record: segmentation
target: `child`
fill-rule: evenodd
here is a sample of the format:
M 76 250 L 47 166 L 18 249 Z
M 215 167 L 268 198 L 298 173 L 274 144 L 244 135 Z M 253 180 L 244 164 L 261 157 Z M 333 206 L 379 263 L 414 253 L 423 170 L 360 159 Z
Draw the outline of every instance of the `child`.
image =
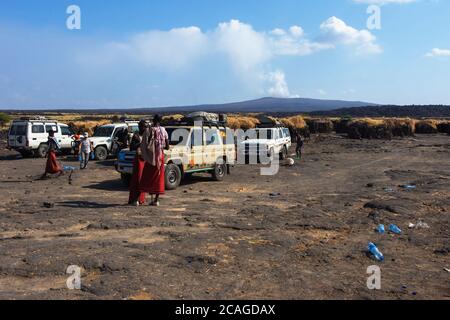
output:
M 298 132 L 297 131 L 296 140 L 297 140 L 296 153 L 297 159 L 301 160 L 302 156 L 302 148 L 304 144 L 303 139 L 300 133 Z
M 80 167 L 81 170 L 86 169 L 87 165 L 88 164 L 91 152 L 93 152 L 94 148 L 93 147 L 93 143 L 87 138 L 89 137 L 88 133 L 84 133 L 84 135 L 81 140 L 79 147 L 79 151 Z

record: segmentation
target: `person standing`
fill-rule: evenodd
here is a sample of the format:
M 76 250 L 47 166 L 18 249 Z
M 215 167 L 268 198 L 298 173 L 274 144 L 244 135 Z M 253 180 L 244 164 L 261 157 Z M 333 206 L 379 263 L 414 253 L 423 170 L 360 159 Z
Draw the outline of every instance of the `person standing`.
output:
M 45 172 L 42 177 L 43 179 L 47 178 L 51 174 L 56 174 L 63 175 L 63 170 L 58 161 L 56 155 L 58 151 L 59 153 L 61 149 L 60 145 L 55 137 L 55 133 L 52 129 L 47 133 L 49 134 L 47 143 L 48 147 L 47 154 L 47 159 Z
M 303 139 L 300 133 L 297 130 L 296 135 L 296 139 L 297 143 L 296 148 L 296 153 L 297 159 L 301 160 L 302 156 L 302 150 L 304 143 Z
M 84 133 L 84 135 L 79 145 L 80 170 L 81 169 L 82 170 L 86 169 L 90 158 L 91 153 L 94 150 L 92 141 L 88 140 L 89 135 L 87 134 L 89 133 Z
M 151 201 L 150 205 L 155 206 L 160 206 L 159 196 L 165 193 L 165 177 L 164 154 L 164 150 L 169 150 L 170 148 L 168 133 L 161 125 L 162 118 L 158 115 L 156 115 L 153 120 L 153 125 L 151 129 L 147 130 L 143 137 L 141 147 L 142 155 L 146 163 L 143 172 L 143 176 L 146 179 L 141 179 L 140 188 L 140 193 L 149 193 L 151 196 Z
M 135 151 L 136 155 L 133 164 L 133 170 L 132 177 L 130 181 L 129 190 L 129 199 L 128 203 L 131 205 L 137 206 L 141 205 L 145 203 L 145 193 L 140 192 L 140 184 L 143 177 L 143 172 L 146 162 L 142 157 L 141 145 L 142 141 L 144 135 L 148 129 L 147 123 L 144 119 L 139 122 L 139 128 L 138 132 L 135 132 L 131 139 L 130 144 L 130 151 Z M 150 179 L 147 176 L 146 179 Z

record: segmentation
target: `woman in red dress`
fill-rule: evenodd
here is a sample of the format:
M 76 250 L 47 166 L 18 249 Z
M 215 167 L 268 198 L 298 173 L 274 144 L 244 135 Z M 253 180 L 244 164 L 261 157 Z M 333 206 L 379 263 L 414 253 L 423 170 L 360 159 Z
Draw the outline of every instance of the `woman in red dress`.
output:
M 54 136 L 54 131 L 50 129 L 47 145 L 48 143 L 47 159 L 45 172 L 42 178 L 47 178 L 51 174 L 55 174 L 59 173 L 59 175 L 63 175 L 63 170 L 57 160 L 56 153 L 60 151 L 60 146 L 57 140 Z
M 144 134 L 147 129 L 147 123 L 144 119 L 139 122 L 139 131 L 134 133 L 130 143 L 130 151 L 135 151 L 136 155 L 133 164 L 133 172 L 132 177 L 130 183 L 129 192 L 129 204 L 137 206 L 141 204 L 145 203 L 145 193 L 140 193 L 140 183 L 142 179 L 143 175 L 143 170 L 145 165 L 145 161 L 142 157 L 141 146 L 142 138 Z
M 143 171 L 143 178 L 140 185 L 140 191 L 144 193 L 149 193 L 151 196 L 151 201 L 150 205 L 155 206 L 159 206 L 159 196 L 165 193 L 165 177 L 164 154 L 164 150 L 169 150 L 170 147 L 168 134 L 164 127 L 161 126 L 162 118 L 156 114 L 153 120 L 153 126 L 144 135 L 142 145 L 142 155 L 146 162 Z
M 165 129 L 160 124 L 162 118 L 156 115 L 153 121 L 153 127 L 141 130 L 141 122 L 140 124 L 141 142 L 137 151 L 137 155 L 134 162 L 133 175 L 130 186 L 130 196 L 129 200 L 130 204 L 137 206 L 145 202 L 145 193 L 151 194 L 151 201 L 150 205 L 155 206 L 159 206 L 159 195 L 164 194 L 165 188 L 164 149 L 169 149 L 169 144 L 168 135 Z

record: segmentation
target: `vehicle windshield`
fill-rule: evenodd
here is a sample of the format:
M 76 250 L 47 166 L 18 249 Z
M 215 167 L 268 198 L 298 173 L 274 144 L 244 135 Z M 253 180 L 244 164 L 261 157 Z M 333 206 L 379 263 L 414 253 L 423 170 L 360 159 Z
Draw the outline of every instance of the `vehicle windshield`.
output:
M 26 135 L 27 127 L 26 125 L 13 124 L 10 130 L 10 135 Z
M 111 137 L 112 134 L 114 130 L 114 127 L 100 127 L 96 129 L 94 135 L 92 136 L 97 137 Z

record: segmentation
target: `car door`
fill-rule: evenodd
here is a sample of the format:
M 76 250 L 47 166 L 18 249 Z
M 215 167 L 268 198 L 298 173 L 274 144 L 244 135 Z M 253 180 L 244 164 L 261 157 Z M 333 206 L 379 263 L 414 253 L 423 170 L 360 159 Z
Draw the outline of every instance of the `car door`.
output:
M 60 144 L 61 144 L 61 148 L 66 149 L 70 149 L 72 146 L 72 139 L 73 133 L 71 129 L 67 126 L 63 126 L 61 125 L 59 126 L 60 132 L 61 141 Z
M 208 128 L 204 130 L 205 132 L 205 141 L 204 152 L 205 166 L 213 168 L 219 158 L 222 159 L 224 154 L 223 144 L 222 143 L 222 139 L 219 130 L 216 128 Z
M 45 127 L 44 123 L 39 123 L 33 122 L 31 125 L 31 134 L 29 139 L 29 143 L 31 148 L 35 149 L 39 147 L 41 143 L 46 143 L 48 139 L 48 135 L 45 129 Z
M 8 136 L 8 143 L 10 147 L 18 148 L 22 148 L 26 147 L 27 141 L 28 127 L 28 123 L 26 122 L 13 122 L 10 128 L 10 130 Z
M 189 166 L 189 170 L 196 170 L 205 168 L 204 149 L 204 134 L 203 129 L 198 127 L 191 130 L 190 142 L 191 154 Z

